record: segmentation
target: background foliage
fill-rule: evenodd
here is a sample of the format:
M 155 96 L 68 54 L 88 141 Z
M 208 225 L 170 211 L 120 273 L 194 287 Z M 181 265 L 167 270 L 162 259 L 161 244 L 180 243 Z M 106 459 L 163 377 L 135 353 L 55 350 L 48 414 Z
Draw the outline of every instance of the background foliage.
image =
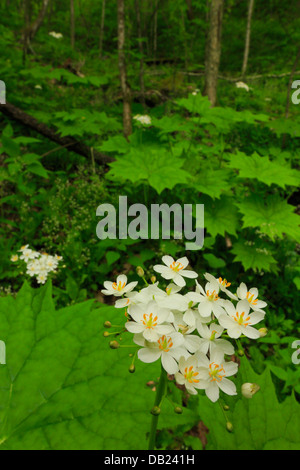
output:
M 153 394 L 147 382 L 157 380 L 158 366 L 138 363 L 136 374 L 128 375 L 129 357 L 121 350 L 111 352 L 101 333 L 104 320 L 116 319 L 114 309 L 102 305 L 104 299 L 100 292 L 103 282 L 124 271 L 132 281 L 138 279 L 134 269 L 141 265 L 146 271 L 165 254 L 180 257 L 184 252 L 184 240 L 98 240 L 96 236 L 96 207 L 104 202 L 118 205 L 118 195 L 126 195 L 129 203 L 205 204 L 205 240 L 203 250 L 186 253 L 194 270 L 225 276 L 236 287 L 242 282 L 259 288 L 260 296 L 269 303 L 265 324 L 270 332 L 254 346 L 245 343 L 248 364 L 242 359 L 240 380 L 260 383 L 261 390 L 250 402 L 239 395 L 237 402 L 230 402 L 229 420 L 234 424 L 234 433 L 226 433 L 224 413 L 218 404 L 210 404 L 203 395 L 187 401 L 170 381 L 170 395 L 176 404 L 185 403 L 184 414 L 177 417 L 170 402 L 165 403 L 157 443 L 161 448 L 240 449 L 300 448 L 299 414 L 300 370 L 291 361 L 291 343 L 300 337 L 299 312 L 300 297 L 299 234 L 299 168 L 300 130 L 299 105 L 286 104 L 290 76 L 300 39 L 298 2 L 256 0 L 252 23 L 251 45 L 247 74 L 243 79 L 250 89 L 237 88 L 243 57 L 248 3 L 234 0 L 226 3 L 223 26 L 218 102 L 214 109 L 203 94 L 205 47 L 208 28 L 208 1 L 147 0 L 140 2 L 143 56 L 140 52 L 135 0 L 126 1 L 126 53 L 128 80 L 132 94 L 132 114 L 149 114 L 153 123 L 145 128 L 133 120 L 133 132 L 127 140 L 122 133 L 122 96 L 118 72 L 116 2 L 106 2 L 102 49 L 99 50 L 102 2 L 75 0 L 75 47 L 70 42 L 70 2 L 52 0 L 42 25 L 31 43 L 31 49 L 24 55 L 24 1 L 0 0 L 0 47 L 2 56 L 1 77 L 7 88 L 7 100 L 64 137 L 71 137 L 93 149 L 88 158 L 62 147 L 26 126 L 0 113 L 0 235 L 0 339 L 6 341 L 8 364 L 0 367 L 0 440 L 2 448 L 95 448 L 116 449 L 145 448 Z M 63 256 L 64 267 L 53 278 L 53 293 L 50 283 L 41 288 L 9 259 L 26 243 L 35 249 Z M 140 59 L 144 61 L 145 106 L 141 98 L 140 83 Z M 41 1 L 30 0 L 30 20 L 34 21 L 40 9 Z M 111 163 L 104 165 L 94 157 L 94 151 L 110 157 Z M 194 431 L 200 421 L 209 428 L 209 433 Z M 61 32 L 61 40 L 48 34 L 52 31 Z

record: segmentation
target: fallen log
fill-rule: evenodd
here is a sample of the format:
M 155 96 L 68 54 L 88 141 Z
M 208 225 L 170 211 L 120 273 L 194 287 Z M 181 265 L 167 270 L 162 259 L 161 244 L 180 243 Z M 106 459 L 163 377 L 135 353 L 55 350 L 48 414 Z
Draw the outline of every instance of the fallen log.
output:
M 43 123 L 40 122 L 32 116 L 24 112 L 24 111 L 10 103 L 0 104 L 0 112 L 12 119 L 32 129 L 40 134 L 57 143 L 62 147 L 66 148 L 68 151 L 72 151 L 87 158 L 94 158 L 98 162 L 104 165 L 114 160 L 111 156 L 106 155 L 70 137 L 62 137 L 52 129 Z

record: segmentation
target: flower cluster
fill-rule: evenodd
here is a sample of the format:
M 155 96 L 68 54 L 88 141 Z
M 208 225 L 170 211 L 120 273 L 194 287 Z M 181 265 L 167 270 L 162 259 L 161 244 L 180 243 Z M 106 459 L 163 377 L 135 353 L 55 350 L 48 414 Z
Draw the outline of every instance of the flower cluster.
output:
M 50 31 L 52 32 L 48 32 L 50 33 L 48 34 L 56 39 L 62 39 L 63 37 L 62 33 L 58 33 L 54 31 Z
M 153 283 L 139 290 L 134 290 L 138 282 L 127 283 L 127 277 L 121 274 L 114 283 L 106 281 L 102 293 L 118 297 L 115 304 L 116 308 L 126 308 L 127 321 L 125 327 L 133 336 L 134 343 L 141 347 L 138 351 L 138 358 L 145 363 L 150 363 L 160 359 L 163 367 L 170 374 L 174 374 L 177 383 L 184 386 L 190 394 L 196 394 L 199 389 L 204 390 L 209 399 L 214 402 L 218 400 L 220 390 L 229 395 L 236 395 L 236 386 L 229 378 L 238 372 L 238 364 L 225 358 L 234 354 L 234 347 L 230 340 L 224 338 L 238 339 L 243 335 L 252 339 L 260 338 L 260 332 L 254 326 L 264 318 L 266 303 L 258 299 L 258 290 L 254 287 L 250 289 L 242 282 L 234 294 L 229 289 L 231 284 L 221 277 L 217 278 L 208 273 L 203 274 L 206 281 L 204 289 L 196 280 L 195 290 L 182 293 L 182 289 L 186 284 L 185 278 L 196 279 L 199 274 L 187 268 L 189 262 L 186 256 L 175 261 L 171 256 L 164 256 L 162 260 L 164 264 L 154 266 L 154 270 L 170 283 L 165 290 L 161 289 L 155 279 Z
M 32 277 L 35 276 L 38 283 L 43 285 L 46 281 L 48 276 L 50 272 L 56 272 L 59 263 L 62 259 L 62 257 L 58 255 L 53 256 L 46 253 L 41 253 L 33 250 L 29 248 L 29 244 L 21 247 L 19 251 L 22 255 L 12 255 L 11 260 L 12 262 L 16 262 L 19 260 L 23 260 L 26 265 L 26 274 Z
M 245 83 L 241 81 L 239 81 L 235 83 L 236 87 L 239 88 L 245 89 L 248 93 L 250 89 L 248 85 Z
M 151 125 L 151 117 L 148 115 L 138 115 L 140 114 L 133 116 L 133 119 L 137 121 L 141 124 L 144 125 Z

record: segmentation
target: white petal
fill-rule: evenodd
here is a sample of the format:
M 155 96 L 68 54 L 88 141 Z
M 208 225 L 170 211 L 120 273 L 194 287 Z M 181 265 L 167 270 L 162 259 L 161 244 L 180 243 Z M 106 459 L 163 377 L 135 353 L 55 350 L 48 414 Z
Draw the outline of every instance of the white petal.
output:
M 194 279 L 198 277 L 198 274 L 196 272 L 189 270 L 183 270 L 181 273 L 181 275 L 187 278 L 189 278 Z
M 179 371 L 179 366 L 178 364 L 173 357 L 169 354 L 165 352 L 163 352 L 161 356 L 162 364 L 165 370 L 170 374 L 174 374 Z
M 178 285 L 178 286 L 183 287 L 187 284 L 186 283 L 182 276 L 181 275 L 177 273 L 173 279 L 173 282 Z
M 201 344 L 201 338 L 198 337 L 200 336 L 194 335 L 186 335 L 184 336 L 185 340 L 184 344 L 187 350 L 191 353 L 195 353 L 200 348 Z
M 145 329 L 144 325 L 132 321 L 128 321 L 125 325 L 125 327 L 129 332 L 134 333 L 140 333 Z
M 134 281 L 132 282 L 131 282 L 127 285 L 124 287 L 123 292 L 125 293 L 130 291 L 134 289 L 134 288 L 138 283 L 138 281 Z
M 151 348 L 143 348 L 138 351 L 138 357 L 142 362 L 149 363 L 156 362 L 154 361 L 158 360 L 161 355 L 161 350 L 160 350 L 157 348 L 149 349 Z
M 247 291 L 247 287 L 245 283 L 241 283 L 239 287 L 237 289 L 237 293 L 239 298 L 242 299 L 246 298 Z
M 162 257 L 163 264 L 164 262 L 165 264 L 165 265 L 169 267 L 174 263 L 174 259 L 170 256 L 168 255 L 166 255 Z
M 225 378 L 223 378 L 218 384 L 219 388 L 225 393 L 229 395 L 235 395 L 237 394 L 235 385 L 232 381 Z
M 173 326 L 171 325 L 159 325 L 155 328 L 160 337 L 162 335 L 167 335 L 173 332 L 174 330 Z
M 207 301 L 203 301 L 205 302 L 200 303 L 198 307 L 199 312 L 201 316 L 206 317 L 208 317 L 210 314 L 211 316 L 212 308 L 211 302 Z
M 135 305 L 131 305 L 128 311 L 129 311 L 130 316 L 137 322 L 143 321 L 142 320 L 144 312 L 141 307 L 142 306 Z
M 188 258 L 186 257 L 181 257 L 183 258 L 179 258 L 176 262 L 177 263 L 179 263 L 184 266 L 182 267 L 185 268 L 188 266 L 189 262 Z
M 244 327 L 242 331 L 244 335 L 248 337 L 249 338 L 254 339 L 258 339 L 260 336 L 260 334 L 258 330 L 249 326 L 248 327 Z
M 234 362 L 230 361 L 232 362 L 227 362 L 223 363 L 223 368 L 225 372 L 226 377 L 228 377 L 234 375 L 238 372 L 238 364 Z
M 177 372 L 175 375 L 175 380 L 177 384 L 182 385 L 185 383 L 185 379 L 183 375 L 181 373 Z
M 210 382 L 210 384 L 205 390 L 205 392 L 207 396 L 212 402 L 216 402 L 219 398 L 219 388 L 216 382 Z
M 122 286 L 125 282 L 125 286 L 127 283 L 127 276 L 123 274 L 122 274 L 118 276 L 116 280 L 116 282 L 117 286 L 120 282 Z
M 252 325 L 256 324 L 262 320 L 264 319 L 265 313 L 263 312 L 254 312 L 249 315 L 250 317 L 250 324 Z
M 232 317 L 226 314 L 223 314 L 219 316 L 218 320 L 221 326 L 225 328 L 226 329 L 231 328 L 236 325 L 236 323 Z
M 195 321 L 195 316 L 192 310 L 190 309 L 188 309 L 183 316 L 183 321 L 188 325 L 193 327 L 194 325 L 195 327 L 196 319 Z

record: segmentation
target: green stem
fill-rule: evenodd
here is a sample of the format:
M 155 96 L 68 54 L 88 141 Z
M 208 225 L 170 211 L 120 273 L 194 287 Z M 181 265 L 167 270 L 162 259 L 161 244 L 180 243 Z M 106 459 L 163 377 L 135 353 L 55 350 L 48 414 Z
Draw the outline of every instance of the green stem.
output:
M 167 374 L 163 367 L 161 365 L 161 373 L 159 381 L 157 388 L 155 400 L 154 404 L 154 408 L 155 406 L 159 407 L 162 401 L 165 392 L 167 380 Z M 159 416 L 160 415 L 153 415 L 152 418 L 150 431 L 149 442 L 148 450 L 154 450 L 155 448 L 155 443 L 157 427 Z

